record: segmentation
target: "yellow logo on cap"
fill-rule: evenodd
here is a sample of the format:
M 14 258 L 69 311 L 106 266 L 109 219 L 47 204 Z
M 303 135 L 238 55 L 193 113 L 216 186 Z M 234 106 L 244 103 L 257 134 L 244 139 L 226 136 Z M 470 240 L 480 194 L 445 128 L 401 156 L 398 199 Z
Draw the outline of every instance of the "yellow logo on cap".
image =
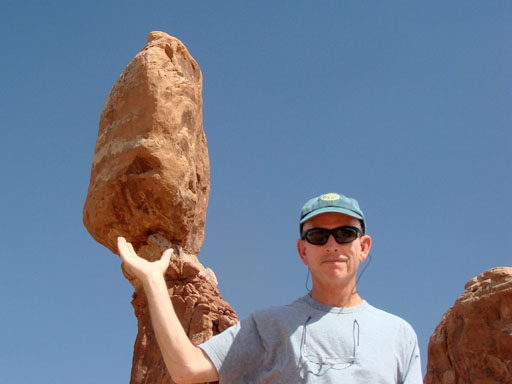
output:
M 340 195 L 339 195 L 335 193 L 329 193 L 321 196 L 321 199 L 325 201 L 332 201 L 337 200 L 341 198 Z

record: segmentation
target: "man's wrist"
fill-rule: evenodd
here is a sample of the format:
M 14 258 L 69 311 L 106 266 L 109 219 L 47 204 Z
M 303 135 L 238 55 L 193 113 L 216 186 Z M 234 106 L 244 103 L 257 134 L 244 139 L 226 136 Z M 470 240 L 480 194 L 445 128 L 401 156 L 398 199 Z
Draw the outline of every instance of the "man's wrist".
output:
M 143 276 L 141 279 L 142 284 L 145 291 L 158 288 L 158 287 L 162 286 L 166 288 L 165 280 L 161 271 L 153 271 L 148 274 Z

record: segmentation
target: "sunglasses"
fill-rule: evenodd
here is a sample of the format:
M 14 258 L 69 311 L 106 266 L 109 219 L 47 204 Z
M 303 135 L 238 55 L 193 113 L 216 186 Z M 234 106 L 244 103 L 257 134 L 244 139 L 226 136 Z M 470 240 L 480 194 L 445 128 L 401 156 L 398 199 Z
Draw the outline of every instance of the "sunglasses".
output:
M 302 234 L 302 240 L 305 240 L 314 245 L 322 245 L 326 244 L 331 234 L 333 235 L 337 243 L 342 244 L 349 243 L 353 241 L 357 238 L 362 234 L 362 230 L 356 227 L 350 226 L 343 226 L 336 228 L 332 229 L 320 228 L 313 228 L 306 231 Z

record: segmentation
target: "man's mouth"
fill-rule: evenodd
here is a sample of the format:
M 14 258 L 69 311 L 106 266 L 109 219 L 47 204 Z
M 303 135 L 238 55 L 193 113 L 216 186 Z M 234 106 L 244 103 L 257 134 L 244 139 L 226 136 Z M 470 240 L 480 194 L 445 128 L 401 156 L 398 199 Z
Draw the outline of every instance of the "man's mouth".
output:
M 334 258 L 330 257 L 323 260 L 322 263 L 340 263 L 347 262 L 348 260 L 348 258 L 344 256 L 339 256 L 341 257 L 336 257 Z

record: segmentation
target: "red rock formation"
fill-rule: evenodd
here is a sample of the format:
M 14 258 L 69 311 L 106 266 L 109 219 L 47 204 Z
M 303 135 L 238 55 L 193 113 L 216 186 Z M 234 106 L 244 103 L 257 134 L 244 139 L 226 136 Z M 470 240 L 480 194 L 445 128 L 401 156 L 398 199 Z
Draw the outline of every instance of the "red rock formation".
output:
M 150 234 L 159 234 L 180 245 L 188 252 L 198 254 L 203 241 L 205 221 L 209 190 L 209 162 L 206 140 L 202 125 L 202 75 L 198 65 L 180 41 L 162 32 L 150 32 L 148 42 L 128 65 L 111 90 L 101 115 L 88 193 L 84 208 L 84 224 L 94 238 L 113 252 L 117 251 L 116 240 L 119 235 L 125 236 L 136 246 L 143 243 Z
M 209 189 L 209 162 L 206 141 L 202 125 L 202 76 L 198 65 L 180 41 L 162 32 L 150 32 L 147 43 L 125 69 L 111 90 L 102 113 L 91 173 L 90 183 L 83 214 L 85 227 L 96 240 L 116 253 L 116 238 L 122 236 L 132 243 L 138 255 L 152 261 L 159 258 L 164 250 L 173 247 L 175 252 L 165 276 L 170 296 L 182 325 L 194 344 L 199 344 L 236 322 L 236 315 L 229 305 L 222 300 L 213 271 L 203 268 L 196 256 L 202 246 Z M 134 352 L 131 383 L 171 383 L 152 330 L 145 295 L 138 281 L 130 279 L 135 291 L 132 302 L 138 321 L 138 332 Z
M 464 292 L 456 301 L 453 307 L 446 312 L 430 339 L 428 350 L 428 359 L 427 372 L 424 380 L 424 384 L 462 384 L 466 383 L 495 384 L 512 383 L 512 267 L 501 267 L 492 269 L 481 274 L 470 280 L 465 286 Z

